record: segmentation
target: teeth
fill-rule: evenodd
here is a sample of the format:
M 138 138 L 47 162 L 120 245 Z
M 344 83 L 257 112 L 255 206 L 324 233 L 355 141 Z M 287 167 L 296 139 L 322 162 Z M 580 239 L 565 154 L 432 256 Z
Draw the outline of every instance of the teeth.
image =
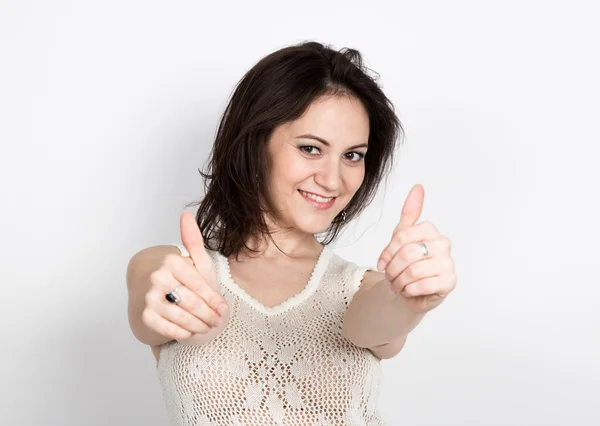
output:
M 334 197 L 325 198 L 312 194 L 304 192 L 305 191 L 300 191 L 303 195 L 318 202 L 325 203 L 330 202 L 333 198 Z

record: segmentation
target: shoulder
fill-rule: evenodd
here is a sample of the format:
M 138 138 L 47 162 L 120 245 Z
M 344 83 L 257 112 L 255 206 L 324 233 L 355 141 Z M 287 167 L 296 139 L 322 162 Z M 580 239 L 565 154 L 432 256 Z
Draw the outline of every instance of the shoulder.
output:
M 348 260 L 335 253 L 333 255 L 331 260 L 332 272 L 343 275 L 350 280 L 353 292 L 363 287 L 369 287 L 385 278 L 385 273 L 377 271 L 375 267 L 362 265 L 350 260 Z

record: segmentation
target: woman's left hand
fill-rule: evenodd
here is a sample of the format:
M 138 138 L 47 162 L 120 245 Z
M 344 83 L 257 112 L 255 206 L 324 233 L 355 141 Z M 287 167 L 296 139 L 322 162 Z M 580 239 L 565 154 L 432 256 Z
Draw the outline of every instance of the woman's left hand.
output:
M 448 294 L 455 288 L 457 281 L 454 268 L 454 262 L 451 256 L 451 241 L 446 237 L 441 235 L 433 224 L 427 221 L 415 224 L 422 212 L 424 196 L 424 188 L 420 185 L 415 185 L 411 190 L 403 207 L 400 222 L 394 231 L 390 242 L 382 252 L 377 266 L 379 270 L 385 270 L 385 275 L 391 284 L 391 289 L 398 297 L 402 298 L 408 307 L 416 313 L 425 313 L 440 305 Z M 425 244 L 428 254 L 424 257 L 424 251 L 420 243 Z

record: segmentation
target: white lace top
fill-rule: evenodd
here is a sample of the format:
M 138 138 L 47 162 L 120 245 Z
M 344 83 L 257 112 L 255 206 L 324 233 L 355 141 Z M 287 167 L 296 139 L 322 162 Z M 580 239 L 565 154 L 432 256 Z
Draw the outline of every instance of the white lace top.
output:
M 342 331 L 344 314 L 367 268 L 363 268 L 338 256 L 330 248 L 324 247 L 307 285 L 301 292 L 275 307 L 266 307 L 248 294 L 232 280 L 227 258 L 216 252 L 210 252 L 216 262 L 221 291 L 228 303 L 231 314 L 227 327 L 210 342 L 202 346 L 190 346 L 174 341 L 163 345 L 157 367 L 158 375 L 172 425 L 225 426 L 260 426 L 275 425 L 298 426 L 384 425 L 378 410 L 378 399 L 380 380 L 380 361 L 369 350 L 356 347 L 346 339 Z

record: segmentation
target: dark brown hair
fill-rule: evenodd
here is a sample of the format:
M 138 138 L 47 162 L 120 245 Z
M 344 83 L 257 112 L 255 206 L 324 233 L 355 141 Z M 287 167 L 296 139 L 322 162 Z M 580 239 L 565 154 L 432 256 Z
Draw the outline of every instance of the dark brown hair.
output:
M 199 171 L 204 180 L 205 195 L 202 201 L 193 204 L 199 205 L 196 218 L 207 248 L 218 251 L 225 256 L 236 255 L 245 248 L 252 251 L 246 244 L 249 236 L 261 238 L 270 236 L 263 214 L 268 213 L 276 220 L 278 216 L 267 188 L 270 166 L 266 144 L 277 126 L 300 118 L 314 100 L 326 95 L 353 96 L 362 102 L 369 116 L 369 147 L 365 159 L 365 175 L 361 186 L 345 209 L 345 221 L 339 214 L 325 232 L 321 243 L 327 245 L 335 239 L 344 225 L 358 215 L 372 200 L 380 183 L 391 167 L 396 143 L 405 133 L 391 103 L 364 65 L 361 54 L 356 49 L 344 48 L 338 51 L 317 42 L 305 42 L 300 44 L 283 48 L 268 55 L 253 66 L 238 83 L 227 105 L 219 125 L 206 172 Z

